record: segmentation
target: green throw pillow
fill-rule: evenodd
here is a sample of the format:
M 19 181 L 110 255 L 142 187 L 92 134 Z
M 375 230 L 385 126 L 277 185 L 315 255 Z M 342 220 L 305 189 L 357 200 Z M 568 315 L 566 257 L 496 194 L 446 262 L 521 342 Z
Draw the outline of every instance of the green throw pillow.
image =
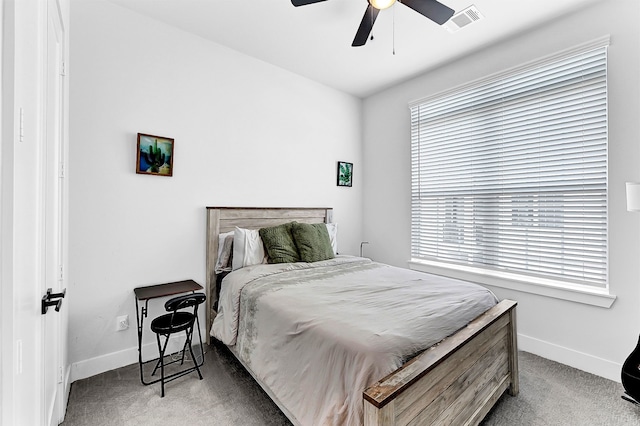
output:
M 284 263 L 299 262 L 300 258 L 293 238 L 292 227 L 295 222 L 292 222 L 281 225 L 260 229 L 259 234 L 262 239 L 263 243 L 268 255 L 268 263 Z
M 315 262 L 335 258 L 326 225 L 323 223 L 312 224 L 298 223 L 293 223 L 292 231 L 295 243 L 299 252 L 301 261 L 306 262 Z

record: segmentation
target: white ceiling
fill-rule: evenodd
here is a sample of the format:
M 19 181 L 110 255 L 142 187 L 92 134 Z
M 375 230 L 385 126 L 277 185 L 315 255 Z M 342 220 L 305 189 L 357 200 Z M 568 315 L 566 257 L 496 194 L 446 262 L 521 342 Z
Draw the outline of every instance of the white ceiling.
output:
M 332 0 L 295 8 L 289 0 L 109 0 L 122 6 L 329 86 L 359 97 L 365 97 L 380 90 L 495 42 L 586 6 L 595 0 L 440 0 L 445 4 L 458 12 L 474 4 L 485 17 L 453 34 L 405 6 L 397 3 L 392 7 L 380 12 L 373 29 L 374 40 L 361 47 L 350 47 L 367 5 L 367 0 Z

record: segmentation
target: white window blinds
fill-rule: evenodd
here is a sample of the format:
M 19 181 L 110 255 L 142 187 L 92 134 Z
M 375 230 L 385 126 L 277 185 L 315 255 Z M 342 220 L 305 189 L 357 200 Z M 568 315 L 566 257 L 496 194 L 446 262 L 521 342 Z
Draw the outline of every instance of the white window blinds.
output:
M 606 46 L 526 69 L 411 106 L 412 198 L 411 258 L 465 265 L 600 287 L 607 287 L 607 85 L 606 74 L 607 50 Z

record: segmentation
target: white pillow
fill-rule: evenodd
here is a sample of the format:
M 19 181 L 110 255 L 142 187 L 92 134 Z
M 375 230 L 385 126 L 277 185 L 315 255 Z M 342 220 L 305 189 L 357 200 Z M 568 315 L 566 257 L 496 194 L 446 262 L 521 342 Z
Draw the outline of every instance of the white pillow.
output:
M 222 266 L 222 257 L 224 246 L 225 241 L 227 237 L 234 235 L 234 231 L 230 231 L 230 232 L 219 234 L 219 245 L 217 255 L 217 259 L 215 267 L 215 273 L 218 274 L 221 272 L 225 271 L 225 267 L 226 265 Z
M 236 270 L 247 266 L 264 263 L 266 259 L 264 247 L 258 230 L 250 230 L 236 227 L 234 233 L 232 269 Z
M 338 227 L 337 223 L 326 223 L 327 230 L 329 235 L 331 244 L 334 254 L 334 255 L 338 255 L 337 234 L 337 227 Z

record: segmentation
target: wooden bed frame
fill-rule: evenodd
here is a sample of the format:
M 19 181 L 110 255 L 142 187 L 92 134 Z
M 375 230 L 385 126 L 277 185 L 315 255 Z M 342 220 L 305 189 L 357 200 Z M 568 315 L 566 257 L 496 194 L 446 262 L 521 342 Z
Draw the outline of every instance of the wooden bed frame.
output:
M 504 300 L 478 317 L 464 328 L 425 351 L 365 390 L 363 396 L 365 426 L 412 425 L 478 425 L 505 391 L 515 397 L 519 391 L 516 320 L 516 302 Z M 332 208 L 261 208 L 207 207 L 206 283 L 207 301 L 207 343 L 210 343 L 210 328 L 216 313 L 212 307 L 217 300 L 215 267 L 217 256 L 219 234 L 234 230 L 235 226 L 250 229 L 257 229 L 293 221 L 308 223 L 332 223 Z M 281 403 L 275 399 L 271 391 L 249 371 L 252 375 L 295 425 L 300 424 Z

